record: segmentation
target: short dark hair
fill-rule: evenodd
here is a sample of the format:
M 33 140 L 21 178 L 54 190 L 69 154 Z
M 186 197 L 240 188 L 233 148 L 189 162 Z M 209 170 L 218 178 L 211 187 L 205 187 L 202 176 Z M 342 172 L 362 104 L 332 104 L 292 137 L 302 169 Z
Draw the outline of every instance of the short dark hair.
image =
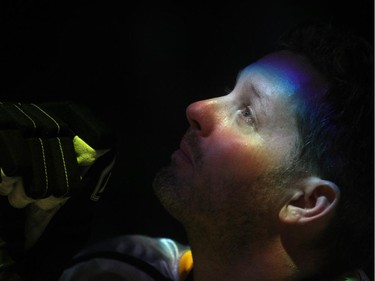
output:
M 373 209 L 374 193 L 374 111 L 374 79 L 373 46 L 364 39 L 356 35 L 353 31 L 345 30 L 331 24 L 319 22 L 305 22 L 293 28 L 281 36 L 278 45 L 278 50 L 287 50 L 305 56 L 328 82 L 329 90 L 314 104 L 303 105 L 297 114 L 297 119 L 301 141 L 301 150 L 298 158 L 304 169 L 317 173 L 321 177 L 336 183 L 341 192 L 339 204 L 332 222 L 325 233 L 320 237 L 317 246 L 325 254 L 321 256 L 322 268 L 322 273 L 336 274 L 373 265 L 374 233 L 374 213 Z

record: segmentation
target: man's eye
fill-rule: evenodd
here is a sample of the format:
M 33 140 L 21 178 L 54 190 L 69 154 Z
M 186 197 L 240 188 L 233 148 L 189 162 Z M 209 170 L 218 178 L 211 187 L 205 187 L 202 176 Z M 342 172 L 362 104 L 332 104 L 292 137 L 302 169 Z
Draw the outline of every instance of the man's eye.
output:
M 250 107 L 248 106 L 247 106 L 241 110 L 241 114 L 244 121 L 250 125 L 253 125 L 254 123 L 254 118 L 253 113 Z

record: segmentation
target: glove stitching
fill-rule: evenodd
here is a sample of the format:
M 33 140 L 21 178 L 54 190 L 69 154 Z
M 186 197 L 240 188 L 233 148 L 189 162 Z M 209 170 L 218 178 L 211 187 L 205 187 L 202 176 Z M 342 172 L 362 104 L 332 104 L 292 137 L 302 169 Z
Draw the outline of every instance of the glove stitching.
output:
M 14 104 L 15 107 L 23 114 L 31 121 L 34 127 L 35 130 L 37 126 L 36 125 L 36 124 L 32 118 L 27 114 L 18 106 Z
M 43 142 L 44 141 L 40 138 L 38 138 L 38 139 L 40 143 L 41 149 L 43 160 L 45 176 L 46 183 L 45 187 L 45 191 L 43 197 L 46 193 L 47 195 L 48 187 L 48 178 L 47 165 L 45 156 L 45 152 Z
M 66 167 L 65 159 L 64 156 L 64 152 L 62 147 L 60 138 L 57 138 L 59 145 L 59 147 L 61 155 L 61 159 L 63 164 L 64 172 L 66 183 L 66 191 L 64 195 L 63 196 L 63 197 L 68 194 L 70 186 L 69 185 L 69 180 L 68 173 Z
M 60 134 L 60 126 L 58 122 L 51 116 L 41 108 L 35 104 L 31 103 L 31 105 L 35 107 L 39 110 L 49 118 L 56 124 L 57 128 L 57 134 Z

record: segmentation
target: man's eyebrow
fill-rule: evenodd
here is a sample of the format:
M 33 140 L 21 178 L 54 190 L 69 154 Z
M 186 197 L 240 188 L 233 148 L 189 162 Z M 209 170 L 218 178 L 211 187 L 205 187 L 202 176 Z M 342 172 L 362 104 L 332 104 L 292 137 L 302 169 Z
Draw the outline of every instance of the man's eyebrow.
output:
M 250 89 L 255 95 L 258 99 L 261 99 L 261 96 L 258 89 L 255 87 L 253 83 L 251 83 L 247 82 L 245 86 L 245 87 Z M 237 83 L 239 81 L 241 77 L 245 76 L 247 71 L 247 69 L 246 67 L 237 72 L 238 73 L 236 79 Z
M 261 94 L 260 96 L 259 92 L 253 84 L 251 84 L 250 87 L 251 90 L 258 99 L 261 99 Z
M 245 91 L 251 93 L 253 97 L 256 97 L 256 99 L 261 100 L 262 100 L 263 96 L 257 87 L 251 82 L 247 81 L 243 86 Z

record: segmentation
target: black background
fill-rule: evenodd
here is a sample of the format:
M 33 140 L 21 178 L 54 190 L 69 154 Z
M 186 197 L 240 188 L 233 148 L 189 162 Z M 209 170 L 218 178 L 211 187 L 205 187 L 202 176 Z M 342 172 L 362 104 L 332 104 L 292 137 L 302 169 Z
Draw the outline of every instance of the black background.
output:
M 374 9 L 372 0 L 350 1 L 327 0 L 321 1 L 216 1 L 211 3 L 186 1 L 181 2 L 173 1 L 59 1 L 8 1 L 0 1 L 1 36 L 0 41 L 1 90 L 0 100 L 33 102 L 71 100 L 87 104 L 114 128 L 118 136 L 118 160 L 107 195 L 102 198 L 94 227 L 94 240 L 116 234 L 133 232 L 167 236 L 186 241 L 181 226 L 162 209 L 152 193 L 151 184 L 155 172 L 169 160 L 188 124 L 185 118 L 185 109 L 188 104 L 196 100 L 224 94 L 226 90 L 232 87 L 238 71 L 255 59 L 271 50 L 274 42 L 281 32 L 300 21 L 310 18 L 320 18 L 352 29 L 373 43 L 373 19 Z

